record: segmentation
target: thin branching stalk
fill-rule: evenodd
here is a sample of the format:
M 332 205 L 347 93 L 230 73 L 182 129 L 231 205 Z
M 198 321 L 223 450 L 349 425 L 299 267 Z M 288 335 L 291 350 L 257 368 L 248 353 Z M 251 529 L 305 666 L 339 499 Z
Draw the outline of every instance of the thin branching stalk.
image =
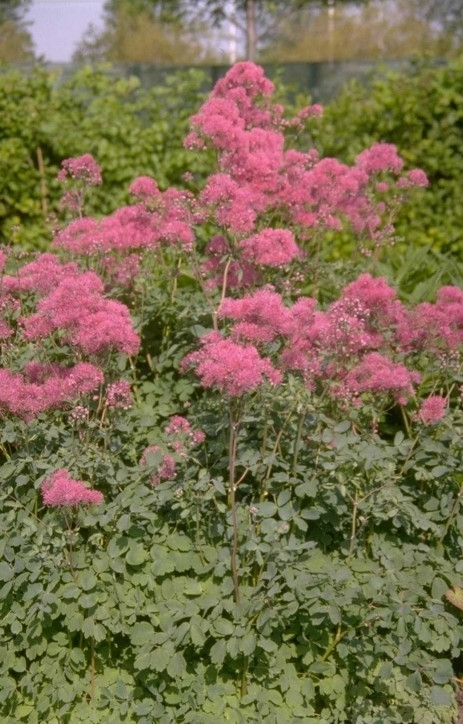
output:
M 463 495 L 463 485 L 459 491 L 457 495 L 451 510 L 449 517 L 448 517 L 442 533 L 437 542 L 438 545 L 442 544 L 448 532 L 460 505 L 460 502 Z
M 240 604 L 239 570 L 238 557 L 238 522 L 236 500 L 236 459 L 238 436 L 238 422 L 235 418 L 233 404 L 230 400 L 229 407 L 229 505 L 231 513 L 232 523 L 232 540 L 231 563 L 231 569 L 233 581 L 235 598 L 236 603 Z

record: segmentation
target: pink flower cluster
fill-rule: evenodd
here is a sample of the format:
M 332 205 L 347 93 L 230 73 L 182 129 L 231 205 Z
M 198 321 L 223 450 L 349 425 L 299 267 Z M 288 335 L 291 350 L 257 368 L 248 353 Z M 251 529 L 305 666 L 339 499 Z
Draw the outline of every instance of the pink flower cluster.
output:
M 122 207 L 100 221 L 90 217 L 77 218 L 56 235 L 53 244 L 56 248 L 63 248 L 77 255 L 99 255 L 116 251 L 124 256 L 136 250 L 157 249 L 161 242 L 181 248 L 188 251 L 192 249 L 194 238 L 192 227 L 192 198 L 188 191 L 180 191 L 172 188 L 162 193 L 158 190 L 154 180 L 142 176 L 131 184 L 131 192 L 143 201 L 131 206 Z
M 46 410 L 66 407 L 81 397 L 97 391 L 105 379 L 100 367 L 113 351 L 134 355 L 138 351 L 140 340 L 133 328 L 128 309 L 122 303 L 105 298 L 102 280 L 93 272 L 80 272 L 75 263 L 61 264 L 53 254 L 41 254 L 36 260 L 21 267 L 16 275 L 4 275 L 0 295 L 0 312 L 4 317 L 16 308 L 14 328 L 9 326 L 6 319 L 0 319 L 0 333 L 6 339 L 15 333 L 15 344 L 27 344 L 40 359 L 53 359 L 53 348 L 57 346 L 67 354 L 67 360 L 58 363 L 30 362 L 20 369 L 0 368 L 0 408 L 4 413 L 30 420 Z M 129 395 L 126 388 L 117 386 L 109 389 L 109 397 L 114 405 L 129 405 Z M 87 354 L 93 362 L 78 361 Z M 18 317 L 18 309 L 23 310 L 23 315 Z
M 109 385 L 106 394 L 106 403 L 107 407 L 116 409 L 129 410 L 132 406 L 132 396 L 130 384 L 125 380 L 119 380 Z
M 266 379 L 273 385 L 279 384 L 282 378 L 281 373 L 274 367 L 269 359 L 262 358 L 257 350 L 253 345 L 239 344 L 230 339 L 224 338 L 217 332 L 213 332 L 201 338 L 202 348 L 198 351 L 190 353 L 183 360 L 180 368 L 184 371 L 190 367 L 194 368 L 204 387 L 214 387 L 230 397 L 236 397 L 258 388 Z
M 441 396 L 437 395 L 431 395 L 422 402 L 420 409 L 417 415 L 417 418 L 427 425 L 433 424 L 440 421 L 445 415 L 447 407 L 447 400 Z
M 330 395 L 359 405 L 363 395 L 370 396 L 390 397 L 400 404 L 406 404 L 421 381 L 421 371 L 415 368 L 417 353 L 425 349 L 429 357 L 438 362 L 443 351 L 456 354 L 463 343 L 463 293 L 459 288 L 445 287 L 439 291 L 436 303 L 420 304 L 413 308 L 406 308 L 384 279 L 364 274 L 343 289 L 340 299 L 331 303 L 325 311 L 318 310 L 316 299 L 301 297 L 290 307 L 286 306 L 280 294 L 269 286 L 238 299 L 224 298 L 219 308 L 218 318 L 228 322 L 228 337 L 215 332 L 203 336 L 200 349 L 187 355 L 182 362 L 181 369 L 194 368 L 204 387 L 214 387 L 230 397 L 238 396 L 255 389 L 267 380 L 276 385 L 285 371 L 301 372 L 310 390 L 322 385 Z M 445 399 L 433 395 L 423 406 L 419 416 L 426 424 L 441 418 L 445 410 Z
M 87 488 L 83 482 L 72 479 L 68 471 L 63 468 L 54 472 L 51 476 L 46 479 L 42 485 L 42 496 L 44 505 L 52 507 L 74 507 L 80 505 L 97 504 L 101 504 L 104 500 L 103 494 L 96 490 Z
M 166 434 L 170 439 L 167 444 L 167 448 L 184 459 L 190 450 L 205 440 L 205 434 L 200 430 L 193 430 L 189 422 L 186 418 L 179 416 L 173 416 L 165 429 Z M 161 458 L 156 473 L 151 476 L 151 483 L 154 487 L 162 480 L 174 480 L 176 476 L 176 460 L 172 455 L 166 452 L 162 452 L 159 445 L 152 445 L 145 450 L 140 460 L 140 465 L 145 468 L 148 464 L 148 459 L 147 457 L 149 453 L 161 453 Z
M 253 263 L 275 266 L 288 263 L 298 252 L 295 242 L 280 230 L 263 228 L 267 213 L 278 214 L 280 226 L 297 226 L 301 240 L 309 241 L 317 228 L 341 230 L 345 219 L 349 222 L 357 234 L 377 245 L 393 233 L 387 197 L 378 202 L 373 201 L 372 189 L 383 183 L 382 192 L 427 185 L 427 178 L 421 170 L 414 170 L 402 177 L 403 162 L 393 145 L 379 142 L 359 155 L 354 166 L 349 167 L 332 158 L 320 159 L 313 149 L 305 153 L 285 149 L 284 127 L 320 115 L 322 109 L 317 106 L 306 108 L 296 118 L 294 123 L 282 121 L 283 107 L 272 103 L 273 84 L 264 77 L 262 69 L 251 63 L 237 63 L 215 87 L 210 97 L 191 121 L 192 129 L 185 142 L 186 147 L 198 149 L 212 147 L 218 156 L 218 172 L 209 178 L 198 199 L 197 216 L 214 222 L 227 234 L 248 237 L 232 250 L 237 253 L 241 250 Z
M 111 350 L 133 355 L 138 351 L 140 340 L 134 330 L 127 307 L 120 302 L 104 298 L 104 284 L 94 272 L 79 272 L 73 263 L 62 265 L 50 254 L 43 254 L 34 262 L 23 267 L 17 276 L 4 276 L 2 288 L 4 293 L 19 294 L 26 291 L 35 293 L 40 297 L 36 307 L 36 312 L 21 319 L 22 335 L 25 340 L 41 340 L 55 333 L 59 334 L 62 341 L 87 354 L 94 355 L 106 354 Z
M 8 369 L 0 369 L 0 409 L 3 413 L 15 415 L 27 421 L 31 420 L 41 413 L 51 409 L 59 408 L 70 403 L 91 392 L 97 390 L 104 380 L 104 376 L 100 369 L 89 363 L 81 362 L 72 367 L 66 367 L 56 364 L 41 364 L 33 362 L 26 365 L 22 373 L 15 373 Z
M 183 452 L 186 448 L 190 448 L 202 443 L 205 439 L 205 435 L 203 431 L 199 430 L 193 430 L 188 420 L 181 416 L 176 415 L 171 418 L 169 423 L 165 429 L 165 434 L 176 439 L 168 444 L 177 452 Z
M 62 181 L 66 181 L 68 177 L 84 181 L 87 185 L 100 185 L 102 182 L 101 169 L 91 154 L 85 154 L 79 157 L 65 159 L 61 164 L 62 168 L 58 175 L 58 180 Z

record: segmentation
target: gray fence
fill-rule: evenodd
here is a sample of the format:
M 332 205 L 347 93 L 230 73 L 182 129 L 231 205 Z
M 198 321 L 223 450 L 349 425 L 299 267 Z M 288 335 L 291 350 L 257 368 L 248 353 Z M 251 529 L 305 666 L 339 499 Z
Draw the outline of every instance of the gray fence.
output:
M 401 60 L 375 61 L 361 60 L 308 63 L 297 62 L 277 64 L 263 64 L 267 76 L 272 79 L 279 79 L 296 93 L 310 93 L 313 102 L 326 102 L 335 97 L 346 83 L 353 78 L 366 82 L 373 76 L 383 74 L 388 70 L 403 70 L 410 67 L 412 62 L 408 59 Z M 115 77 L 137 77 L 143 86 L 150 87 L 163 84 L 167 77 L 186 70 L 192 66 L 168 66 L 145 63 L 126 63 L 124 64 L 113 64 L 107 72 Z M 223 65 L 203 66 L 193 66 L 205 74 L 205 90 L 212 88 L 216 81 L 228 71 L 229 66 Z M 51 63 L 44 66 L 48 69 L 61 72 L 60 78 L 63 82 L 80 67 L 75 64 L 55 64 Z M 23 70 L 31 69 L 23 65 Z M 436 60 L 439 64 L 444 61 Z

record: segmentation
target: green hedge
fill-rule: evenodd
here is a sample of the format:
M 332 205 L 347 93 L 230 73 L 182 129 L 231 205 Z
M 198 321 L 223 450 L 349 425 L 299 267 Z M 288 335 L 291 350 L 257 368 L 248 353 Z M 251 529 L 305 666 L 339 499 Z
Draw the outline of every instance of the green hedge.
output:
M 93 69 L 86 67 L 77 72 L 69 81 L 60 85 L 56 76 L 38 68 L 28 77 L 17 71 L 8 71 L 0 76 L 0 243 L 16 242 L 26 247 L 40 247 L 49 236 L 47 218 L 58 211 L 62 188 L 56 181 L 56 174 L 64 158 L 91 152 L 102 166 L 106 192 L 93 195 L 91 212 L 109 213 L 128 200 L 127 187 L 135 177 L 146 174 L 154 176 L 161 188 L 182 183 L 182 175 L 190 168 L 192 155 L 181 146 L 188 127 L 188 119 L 202 102 L 204 77 L 202 71 L 188 71 L 167 81 L 165 86 L 144 90 L 136 79 L 114 79 L 106 69 Z M 201 176 L 202 169 L 195 163 L 195 172 Z

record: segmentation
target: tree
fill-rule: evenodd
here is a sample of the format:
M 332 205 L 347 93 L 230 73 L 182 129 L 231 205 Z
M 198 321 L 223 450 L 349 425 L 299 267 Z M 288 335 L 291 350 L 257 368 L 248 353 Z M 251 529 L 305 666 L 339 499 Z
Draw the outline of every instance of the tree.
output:
M 356 59 L 381 59 L 404 58 L 423 54 L 439 56 L 452 49 L 451 37 L 417 12 L 414 0 L 377 0 L 354 12 L 347 7 L 336 8 L 335 14 L 323 10 L 314 16 L 307 8 L 300 11 L 280 27 L 278 34 L 263 52 L 263 59 L 269 62 L 306 61 L 322 61 Z
M 274 34 L 279 25 L 305 7 L 322 7 L 331 6 L 335 0 L 131 0 L 130 5 L 130 12 L 135 14 L 143 10 L 151 12 L 159 20 L 166 23 L 199 20 L 216 27 L 222 27 L 226 24 L 234 25 L 245 37 L 245 53 L 247 60 L 256 60 L 259 45 Z M 127 0 L 107 0 L 106 7 L 113 10 L 127 5 Z M 347 4 L 352 5 L 367 2 L 367 0 L 336 0 L 336 5 Z
M 25 11 L 31 0 L 0 0 L 0 62 L 25 62 L 34 60 L 34 46 L 32 38 L 23 19 Z
M 24 13 L 29 5 L 31 0 L 0 0 L 0 25 L 8 21 L 19 22 L 23 17 Z
M 91 26 L 72 57 L 76 61 L 144 62 L 174 64 L 179 62 L 187 64 L 196 64 L 207 58 L 207 51 L 194 34 L 185 30 L 178 19 L 174 23 L 173 18 L 168 22 L 163 21 L 161 17 L 157 17 L 140 3 L 135 12 L 134 7 L 119 2 L 119 7 L 106 8 L 106 22 L 103 31 L 98 32 Z
M 30 62 L 35 59 L 33 39 L 27 29 L 21 24 L 10 20 L 0 23 L 0 62 Z
M 413 0 L 418 14 L 437 25 L 442 30 L 452 35 L 458 43 L 463 39 L 463 4 L 462 0 Z

